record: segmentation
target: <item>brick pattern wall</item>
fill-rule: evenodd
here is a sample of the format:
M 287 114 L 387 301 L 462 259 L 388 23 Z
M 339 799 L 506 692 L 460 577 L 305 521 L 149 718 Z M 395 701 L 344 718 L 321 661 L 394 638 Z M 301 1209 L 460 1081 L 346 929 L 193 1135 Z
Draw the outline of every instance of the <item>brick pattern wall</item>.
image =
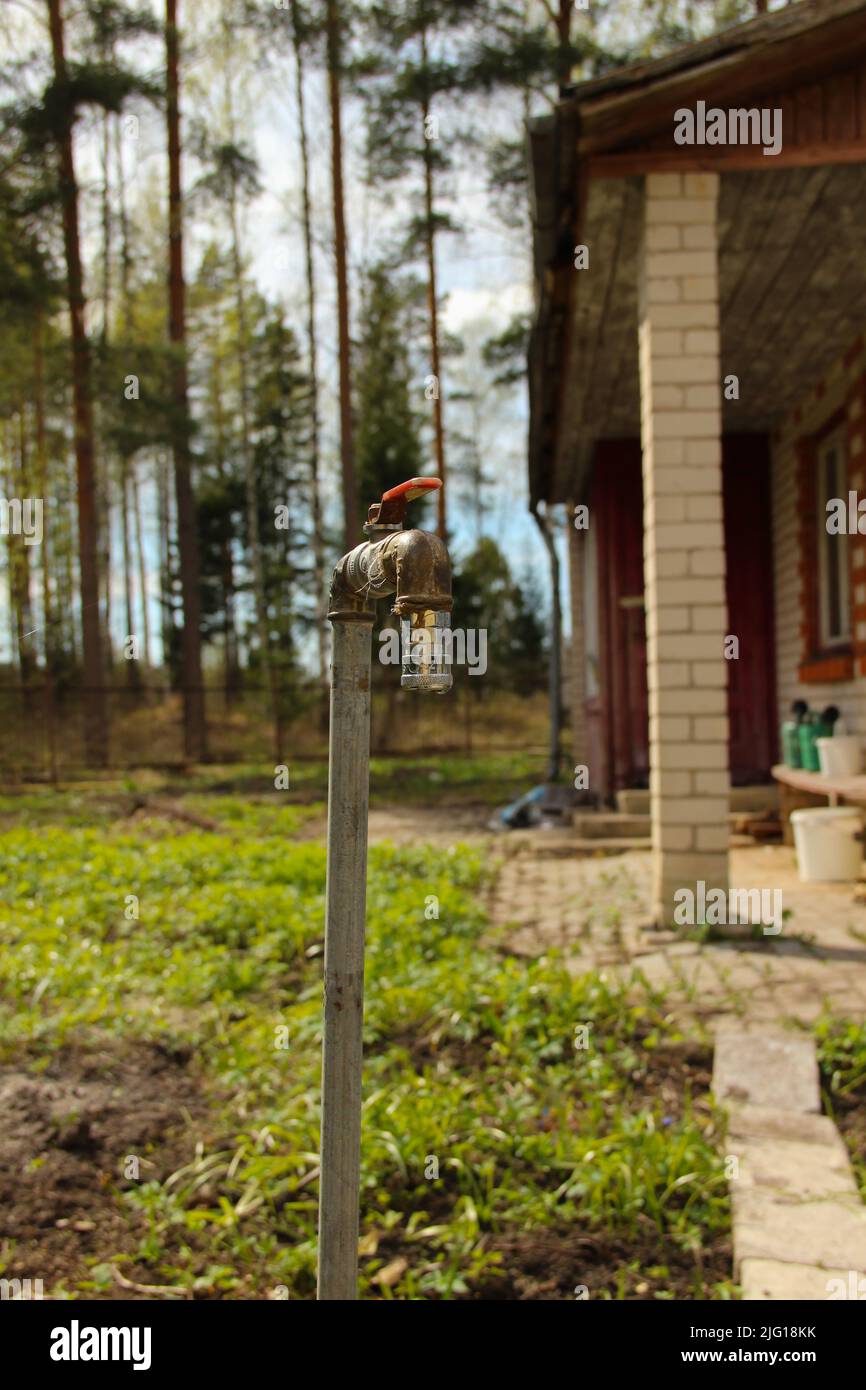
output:
M 793 700 L 800 697 L 819 709 L 831 702 L 839 706 L 849 731 L 866 735 L 866 681 L 859 678 L 866 675 L 866 536 L 849 536 L 851 603 L 853 638 L 851 652 L 826 656 L 819 653 L 817 562 L 818 527 L 825 522 L 818 514 L 816 488 L 816 439 L 838 419 L 845 422 L 848 457 L 848 485 L 866 498 L 866 349 L 859 339 L 817 380 L 811 392 L 772 439 L 773 547 L 776 606 L 776 643 L 778 718 L 786 718 Z
M 846 393 L 845 416 L 849 488 L 857 492 L 859 500 L 866 496 L 866 449 L 863 444 L 866 431 L 866 376 L 860 374 L 851 382 Z M 856 675 L 866 674 L 866 535 L 859 534 L 848 537 L 850 563 L 852 646 Z
M 671 923 L 676 888 L 695 888 L 696 881 L 728 889 L 728 748 L 725 567 L 722 500 L 717 224 L 718 176 L 713 174 L 658 174 L 646 176 L 645 219 L 640 275 L 639 341 L 644 502 L 644 566 L 646 583 L 652 828 L 655 865 L 655 910 L 658 921 Z

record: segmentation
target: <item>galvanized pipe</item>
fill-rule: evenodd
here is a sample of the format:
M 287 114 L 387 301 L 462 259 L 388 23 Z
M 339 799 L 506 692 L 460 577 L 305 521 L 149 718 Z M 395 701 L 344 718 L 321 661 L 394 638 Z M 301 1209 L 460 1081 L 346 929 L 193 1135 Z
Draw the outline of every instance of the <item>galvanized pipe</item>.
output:
M 442 635 L 452 607 L 450 561 L 443 541 L 421 530 L 403 532 L 401 524 L 405 501 L 440 482 L 414 479 L 383 495 L 381 505 L 371 509 L 367 540 L 339 560 L 331 585 L 329 612 L 333 633 L 329 771 L 319 1223 L 318 1299 L 349 1301 L 357 1298 L 357 1253 L 359 1217 L 363 1003 L 371 694 L 371 654 L 375 599 L 395 594 L 393 610 L 403 623 L 427 636 Z M 401 686 L 441 692 L 451 687 L 450 669 L 433 642 L 419 643 L 404 654 Z M 382 523 L 379 515 L 387 505 L 390 519 Z
M 332 616 L 333 637 L 327 843 L 327 867 L 319 1223 L 318 1299 L 352 1301 L 357 1298 L 357 1246 L 358 1242 L 364 956 L 369 778 L 371 653 L 373 613 Z

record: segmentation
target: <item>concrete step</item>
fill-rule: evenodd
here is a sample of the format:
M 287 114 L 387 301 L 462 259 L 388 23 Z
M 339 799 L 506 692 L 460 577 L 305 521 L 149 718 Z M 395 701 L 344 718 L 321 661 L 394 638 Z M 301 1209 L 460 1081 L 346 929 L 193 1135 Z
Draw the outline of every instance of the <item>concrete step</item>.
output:
M 587 839 L 642 838 L 649 840 L 651 829 L 649 814 L 632 814 L 617 812 L 598 811 L 596 812 L 575 812 L 572 819 L 572 827 L 575 834 L 579 837 Z
M 620 855 L 632 850 L 647 851 L 650 847 L 649 837 L 582 837 L 572 832 L 523 830 L 510 832 L 499 839 L 495 844 L 507 845 L 512 852 L 519 847 L 530 846 L 534 858 L 560 858 L 573 859 L 580 856 L 609 855 Z
M 730 788 L 729 804 L 731 813 L 756 812 L 779 810 L 779 791 L 778 784 L 771 784 Z
M 596 840 L 610 842 L 620 839 L 631 842 L 638 841 L 648 847 L 651 839 L 651 819 L 649 815 L 630 813 L 602 811 L 575 811 L 571 820 L 572 833 L 581 840 Z M 728 822 L 730 833 L 739 843 L 749 844 L 753 842 L 748 834 L 743 829 L 743 822 L 752 814 L 739 811 L 728 811 Z
M 729 809 L 732 814 L 752 812 L 760 812 L 778 809 L 779 803 L 778 784 L 731 787 L 729 794 Z M 650 807 L 650 792 L 645 789 L 624 789 L 616 793 L 616 802 L 619 813 L 632 816 L 649 815 Z

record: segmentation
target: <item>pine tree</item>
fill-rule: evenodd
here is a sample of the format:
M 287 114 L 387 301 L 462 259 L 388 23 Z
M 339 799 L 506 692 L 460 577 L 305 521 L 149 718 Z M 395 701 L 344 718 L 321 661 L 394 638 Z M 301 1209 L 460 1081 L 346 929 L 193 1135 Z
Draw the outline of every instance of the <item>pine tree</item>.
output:
M 201 626 L 200 570 L 190 437 L 191 425 L 188 396 L 185 291 L 183 255 L 183 210 L 181 168 L 178 0 L 166 0 L 165 21 L 166 70 L 166 105 L 169 182 L 169 338 L 175 354 L 172 386 L 173 402 L 173 454 L 183 612 L 183 626 L 181 639 L 184 722 L 184 746 L 187 756 L 199 761 L 207 756 L 207 737 L 201 651 Z
M 358 410 L 357 455 L 361 499 L 357 525 L 362 525 L 369 503 L 377 500 L 388 487 L 423 472 L 423 449 L 420 436 L 420 419 L 412 398 L 412 370 L 407 343 L 409 339 L 408 326 L 415 287 L 400 279 L 389 265 L 377 264 L 368 269 L 362 289 L 356 381 Z
M 307 562 L 311 552 L 311 514 L 309 504 L 309 383 L 294 330 L 286 324 L 282 310 L 263 305 L 252 346 L 255 386 L 252 404 L 255 473 L 261 484 L 258 495 L 258 528 L 262 549 L 262 570 L 268 650 L 265 655 L 274 676 L 275 754 L 278 762 L 283 760 L 285 722 L 296 710 L 299 639 L 318 617 L 315 602 L 309 603 L 313 567 Z
M 100 626 L 99 535 L 96 501 L 97 475 L 91 354 L 85 323 L 85 299 L 79 225 L 79 192 L 74 158 L 73 131 L 76 109 L 71 100 L 61 0 L 47 0 L 54 77 L 53 90 L 46 93 L 45 108 L 53 113 L 52 132 L 58 155 L 71 336 L 75 451 L 76 461 L 85 719 L 85 750 L 88 761 L 97 766 L 105 765 L 108 758 L 108 711 L 104 687 L 105 677 Z
M 321 469 L 318 368 L 318 341 L 316 323 L 316 306 L 317 298 L 314 257 L 310 183 L 310 168 L 304 88 L 305 68 L 305 55 L 312 29 L 309 19 L 304 14 L 299 0 L 291 0 L 292 33 L 298 130 L 298 147 L 302 184 L 302 213 L 307 299 L 307 335 L 310 395 L 310 469 L 314 570 L 314 590 L 317 610 L 324 607 L 326 598 L 325 585 L 326 576 L 324 524 L 321 499 L 320 476 Z M 320 681 L 324 684 L 327 678 L 327 646 L 325 617 L 323 611 L 318 614 L 316 630 Z
M 348 242 L 345 221 L 342 116 L 344 18 L 339 0 L 326 0 L 325 12 L 327 65 L 331 131 L 332 202 L 334 226 L 334 248 L 338 301 L 338 338 L 341 468 L 344 545 L 348 551 L 358 539 L 355 522 L 358 503 L 353 436 L 350 318 L 348 271 Z
M 440 233 L 455 230 L 455 224 L 437 206 L 437 183 L 450 168 L 459 133 L 454 126 L 454 97 L 462 82 L 461 45 L 472 35 L 472 21 L 483 6 L 471 0 L 390 0 L 369 5 L 366 17 L 367 51 L 354 67 L 357 84 L 367 106 L 368 176 L 373 184 L 384 185 L 415 176 L 417 195 L 416 211 L 407 228 L 405 254 L 422 259 L 425 266 L 430 357 L 430 396 L 432 400 L 436 471 L 445 483 L 447 473 L 436 247 Z M 446 493 L 444 487 L 437 495 L 439 535 L 446 535 Z M 451 99 L 445 112 L 443 98 Z
M 236 301 L 228 257 L 214 243 L 205 248 L 191 294 L 190 327 L 195 356 L 200 400 L 199 436 L 203 463 L 198 487 L 203 636 L 207 641 L 218 637 L 222 642 L 225 704 L 231 705 L 241 693 L 241 671 L 238 600 L 241 585 L 235 556 L 241 541 L 245 504 L 245 484 L 238 440 L 239 399 L 237 344 L 238 328 L 234 308 Z
M 257 629 L 259 662 L 268 694 L 276 737 L 278 699 L 274 672 L 271 666 L 261 542 L 259 531 L 259 499 L 262 481 L 257 475 L 254 464 L 251 419 L 251 384 L 248 358 L 250 337 L 244 263 L 241 242 L 240 217 L 242 205 L 254 199 L 261 190 L 255 160 L 245 145 L 234 142 L 234 119 L 231 92 L 232 78 L 228 40 L 230 36 L 228 17 L 223 9 L 223 34 L 226 41 L 222 63 L 225 80 L 224 114 L 227 139 L 219 143 L 200 140 L 199 157 L 208 164 L 208 171 L 198 184 L 199 190 L 209 194 L 213 205 L 224 212 L 227 228 L 237 331 L 234 347 L 239 376 L 239 418 L 246 510 L 247 551 L 251 570 Z

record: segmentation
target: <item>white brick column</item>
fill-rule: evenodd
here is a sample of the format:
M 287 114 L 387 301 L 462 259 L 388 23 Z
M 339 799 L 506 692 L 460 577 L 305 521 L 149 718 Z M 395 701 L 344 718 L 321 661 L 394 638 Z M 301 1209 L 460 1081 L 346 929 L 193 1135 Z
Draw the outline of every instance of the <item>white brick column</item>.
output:
M 721 402 L 717 252 L 717 174 L 658 174 L 646 176 L 644 233 L 639 272 L 639 338 L 644 506 L 644 563 L 647 615 L 650 769 L 655 915 L 660 924 L 673 923 L 674 891 L 704 881 L 708 888 L 728 889 L 728 748 L 725 565 L 722 507 Z

